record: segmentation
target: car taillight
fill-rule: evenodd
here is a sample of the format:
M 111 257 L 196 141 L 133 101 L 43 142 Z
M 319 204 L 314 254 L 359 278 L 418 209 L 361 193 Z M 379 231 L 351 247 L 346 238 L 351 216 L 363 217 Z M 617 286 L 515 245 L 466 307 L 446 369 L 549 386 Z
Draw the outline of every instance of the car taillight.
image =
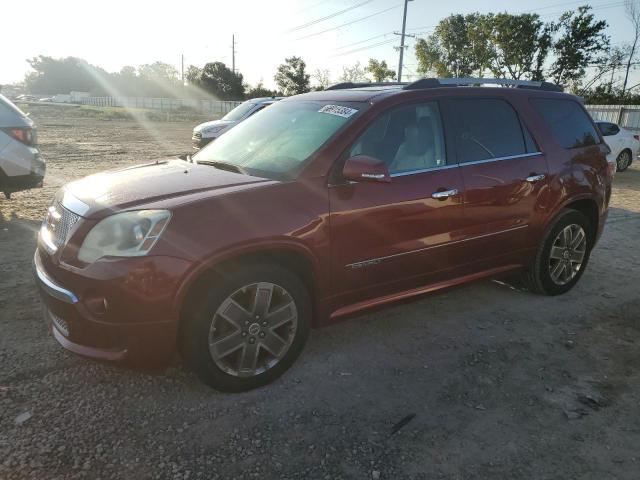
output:
M 36 142 L 36 137 L 35 132 L 32 128 L 28 127 L 15 127 L 11 128 L 6 128 L 2 129 L 3 131 L 16 140 L 26 145 L 33 146 Z

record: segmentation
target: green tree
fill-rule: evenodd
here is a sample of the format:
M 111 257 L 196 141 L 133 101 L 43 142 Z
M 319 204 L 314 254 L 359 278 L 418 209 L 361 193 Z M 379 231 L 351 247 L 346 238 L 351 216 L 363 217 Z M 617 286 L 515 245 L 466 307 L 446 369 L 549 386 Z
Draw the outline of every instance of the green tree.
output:
M 279 95 L 276 91 L 265 88 L 261 80 L 255 86 L 248 89 L 245 96 L 248 99 L 262 97 L 271 97 Z
M 494 21 L 494 14 L 488 14 L 472 13 L 465 16 L 465 22 L 467 39 L 471 53 L 472 62 L 474 66 L 474 70 L 473 74 L 477 74 L 478 77 L 483 77 L 486 70 L 490 69 L 495 57 L 496 53 L 495 47 L 492 41 L 492 36 Z
M 285 59 L 285 62 L 278 67 L 276 75 L 274 77 L 276 83 L 281 91 L 286 95 L 293 95 L 310 92 L 310 75 L 306 71 L 306 65 L 301 57 L 294 56 Z
M 415 48 L 415 53 L 419 64 L 418 71 L 423 74 L 434 74 L 439 77 L 469 77 L 478 67 L 478 63 L 474 60 L 469 38 L 466 17 L 460 14 L 454 14 L 440 21 L 436 27 L 434 33 L 425 39 L 418 39 Z
M 317 69 L 311 76 L 316 80 L 317 84 L 316 90 L 324 90 L 331 85 L 330 73 L 328 69 Z
M 199 86 L 200 80 L 202 73 L 202 69 L 194 65 L 189 65 L 186 70 L 185 74 L 185 78 L 188 84 L 194 86 Z
M 387 79 L 396 80 L 396 72 L 388 67 L 386 61 L 379 61 L 370 57 L 368 65 L 365 69 L 365 71 L 371 74 L 376 82 L 383 82 Z
M 363 82 L 367 82 L 368 80 L 365 69 L 361 65 L 359 61 L 352 66 L 344 66 L 342 75 L 338 78 L 342 82 L 350 82 L 354 83 Z
M 27 60 L 34 72 L 28 73 L 24 80 L 25 88 L 28 92 L 36 94 L 47 94 L 68 93 L 72 91 L 83 91 L 97 93 L 103 92 L 100 86 L 110 75 L 104 70 L 89 64 L 85 61 L 77 57 L 55 58 L 41 55 Z
M 491 41 L 494 51 L 491 69 L 495 76 L 516 79 L 526 78 L 539 80 L 543 78 L 543 66 L 551 45 L 551 26 L 545 25 L 537 14 L 526 14 L 514 15 L 506 13 L 501 13 L 492 17 L 491 21 L 492 25 Z
M 607 21 L 596 21 L 589 6 L 581 6 L 575 11 L 566 12 L 560 18 L 557 24 L 554 24 L 554 30 L 559 35 L 553 45 L 555 60 L 552 65 L 549 72 L 555 83 L 563 85 L 568 84 L 575 88 L 585 76 L 586 68 L 592 63 L 598 60 L 598 56 L 606 52 L 609 46 L 609 38 L 604 32 L 607 26 Z
M 138 69 L 139 76 L 146 79 L 169 83 L 176 83 L 179 79 L 179 74 L 176 68 L 173 66 L 163 62 L 157 61 L 151 64 L 143 64 Z
M 200 87 L 212 94 L 217 98 L 223 100 L 239 100 L 244 97 L 245 89 L 243 82 L 243 78 L 242 74 L 233 72 L 223 62 L 212 62 L 205 65 L 202 69 L 199 81 Z

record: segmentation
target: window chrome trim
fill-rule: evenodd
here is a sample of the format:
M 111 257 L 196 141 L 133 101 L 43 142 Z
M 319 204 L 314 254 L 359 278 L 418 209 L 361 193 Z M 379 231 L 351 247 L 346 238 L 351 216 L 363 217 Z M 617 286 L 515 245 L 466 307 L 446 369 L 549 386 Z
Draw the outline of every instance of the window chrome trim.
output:
M 457 240 L 430 246 L 423 248 L 376 258 L 352 263 L 345 266 L 347 268 L 355 269 L 378 264 L 386 260 L 399 257 L 422 252 L 452 245 L 480 239 L 483 238 L 507 233 L 525 228 L 526 228 L 530 225 L 526 224 L 509 228 L 501 231 L 484 234 L 460 240 Z
M 412 175 L 430 172 L 433 171 L 455 168 L 459 167 L 461 165 L 457 164 L 445 165 L 439 166 L 421 169 L 402 172 L 394 173 L 389 174 L 392 178 Z
M 531 157 L 536 156 L 543 155 L 543 152 L 537 152 L 499 157 L 481 160 L 472 161 L 468 162 L 462 162 L 458 164 L 462 167 L 468 165 L 474 165 L 494 162 L 508 160 Z

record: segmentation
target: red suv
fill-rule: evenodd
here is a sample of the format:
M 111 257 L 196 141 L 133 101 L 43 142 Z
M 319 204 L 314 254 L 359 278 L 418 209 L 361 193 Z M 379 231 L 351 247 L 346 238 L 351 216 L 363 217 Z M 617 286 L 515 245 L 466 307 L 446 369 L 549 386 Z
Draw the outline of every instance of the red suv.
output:
M 104 360 L 159 361 L 179 351 L 204 381 L 219 390 L 240 391 L 266 384 L 282 374 L 301 352 L 312 327 L 327 324 L 360 311 L 484 277 L 522 269 L 531 290 L 548 295 L 563 294 L 580 279 L 606 219 L 612 179 L 602 136 L 577 98 L 548 83 L 482 79 L 425 79 L 409 84 L 344 84 L 322 91 L 287 98 L 243 122 L 195 155 L 96 175 L 68 184 L 56 195 L 40 232 L 34 267 L 54 336 L 65 348 L 82 355 Z

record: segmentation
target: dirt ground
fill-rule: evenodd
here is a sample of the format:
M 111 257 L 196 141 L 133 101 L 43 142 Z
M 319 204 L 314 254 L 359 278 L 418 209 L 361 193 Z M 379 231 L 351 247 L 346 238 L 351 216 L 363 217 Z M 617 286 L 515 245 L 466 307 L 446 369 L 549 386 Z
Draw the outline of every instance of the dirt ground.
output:
M 608 225 L 580 284 L 567 295 L 551 298 L 538 296 L 492 281 L 483 281 L 368 314 L 314 332 L 304 354 L 287 374 L 270 386 L 244 394 L 219 394 L 206 387 L 179 363 L 159 372 L 139 372 L 86 360 L 65 352 L 47 333 L 30 269 L 37 229 L 54 191 L 63 183 L 97 171 L 190 151 L 190 123 L 134 123 L 47 115 L 46 111 L 31 114 L 38 124 L 42 151 L 49 163 L 45 189 L 16 194 L 11 201 L 0 200 L 0 479 L 108 479 L 347 478 L 370 479 L 638 479 L 640 468 L 640 164 L 617 176 Z

